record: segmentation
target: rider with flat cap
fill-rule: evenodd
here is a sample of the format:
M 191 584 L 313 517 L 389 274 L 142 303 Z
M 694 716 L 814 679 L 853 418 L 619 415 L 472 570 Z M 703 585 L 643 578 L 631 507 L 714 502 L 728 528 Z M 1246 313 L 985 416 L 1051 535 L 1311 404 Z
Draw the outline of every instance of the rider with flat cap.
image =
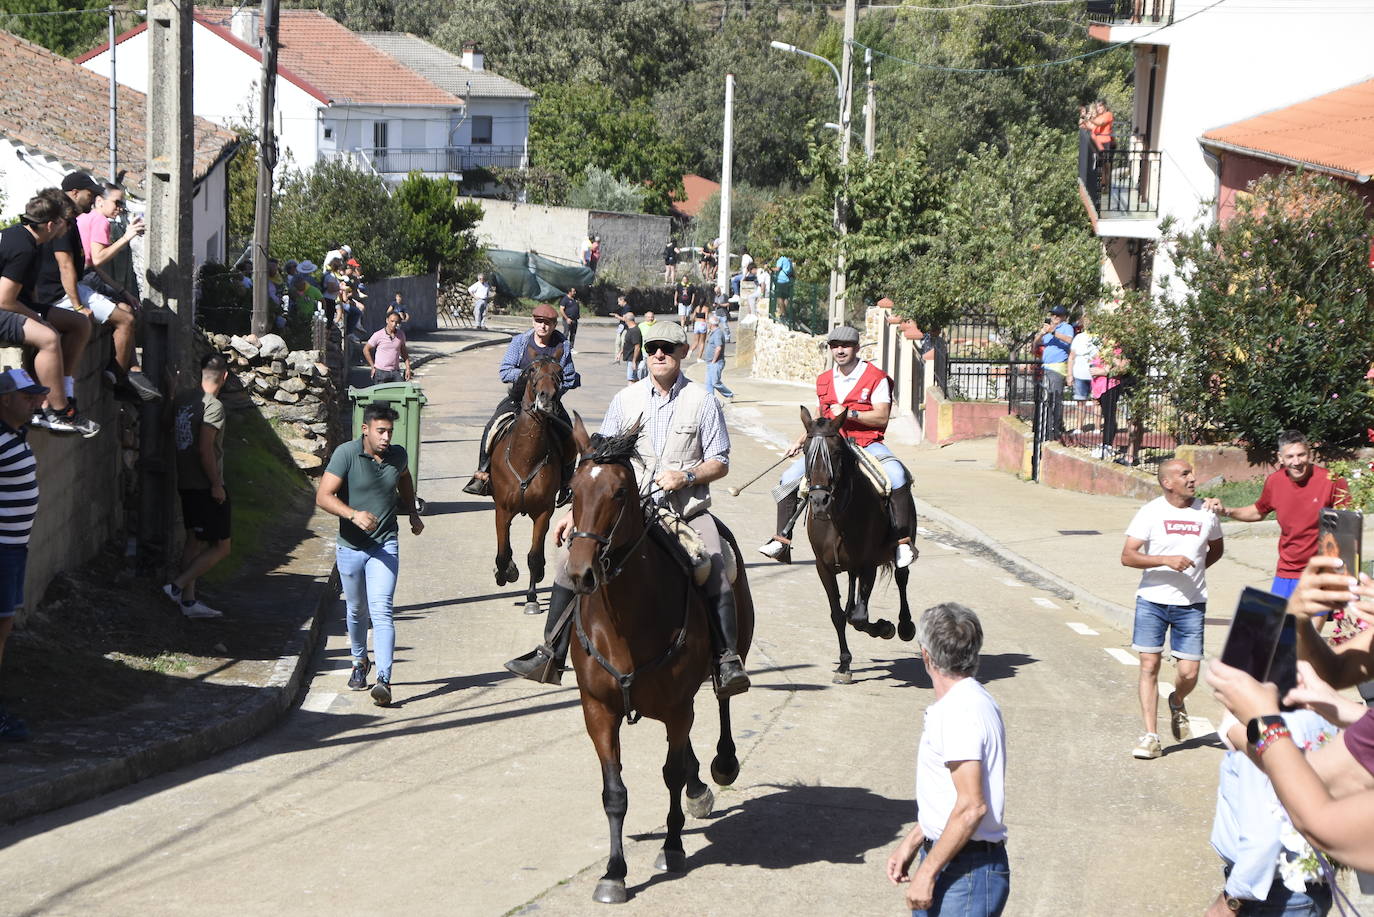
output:
M 561 393 L 580 387 L 580 377 L 574 367 L 571 347 L 554 325 L 559 313 L 549 305 L 541 303 L 534 308 L 532 315 L 532 328 L 513 337 L 499 366 L 499 379 L 511 387 L 485 426 L 479 445 L 479 467 L 463 490 L 467 493 L 478 496 L 490 496 L 490 456 L 487 451 L 487 439 L 493 424 L 501 415 L 518 411 L 524 395 L 523 373 L 537 359 L 547 357 L 559 360 L 563 375 Z M 574 449 L 565 449 L 569 459 L 564 465 L 557 505 L 564 505 L 569 498 L 568 484 L 575 469 L 576 458 Z M 560 399 L 557 408 L 558 416 L 566 425 L 567 435 L 571 434 L 571 420 Z
M 891 488 L 890 502 L 894 530 L 903 534 L 896 546 L 895 563 L 899 568 L 908 566 L 916 559 L 909 535 L 915 516 L 908 471 L 883 442 L 892 404 L 892 384 L 890 378 L 880 367 L 858 358 L 860 338 L 858 329 L 842 324 L 830 330 L 828 341 L 835 367 L 817 376 L 816 385 L 819 407 L 818 419 L 846 416 L 840 434 L 880 461 Z M 759 549 L 764 555 L 784 563 L 791 563 L 791 537 L 799 502 L 798 485 L 805 474 L 805 457 L 799 457 L 783 474 L 772 492 L 778 504 L 777 533 Z M 785 454 L 789 457 L 800 454 L 808 437 L 804 433 Z
M 634 463 L 641 493 L 654 496 L 684 517 L 701 538 L 711 559 L 711 571 L 704 588 L 718 661 L 718 696 L 726 697 L 745 692 L 751 685 L 737 651 L 737 626 L 735 600 L 723 561 L 720 533 L 708 509 L 711 501 L 709 484 L 728 474 L 730 439 L 719 402 L 700 384 L 687 379 L 680 367 L 687 350 L 686 334 L 679 324 L 659 321 L 643 334 L 643 348 L 649 376 L 618 392 L 610 403 L 599 432 L 604 436 L 616 436 L 639 425 L 638 453 L 643 459 Z M 569 647 L 571 626 L 552 632 L 574 594 L 567 570 L 567 538 L 574 528 L 571 511 L 560 519 L 553 530 L 560 549 L 546 624 L 545 644 L 505 664 L 509 671 L 536 682 L 558 684 Z

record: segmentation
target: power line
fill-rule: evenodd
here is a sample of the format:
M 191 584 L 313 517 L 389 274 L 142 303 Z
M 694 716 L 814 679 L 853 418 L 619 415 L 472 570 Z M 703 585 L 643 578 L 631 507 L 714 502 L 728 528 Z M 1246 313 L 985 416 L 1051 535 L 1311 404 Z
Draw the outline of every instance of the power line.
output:
M 110 7 L 100 7 L 71 10 L 45 11 L 21 13 L 0 12 L 0 18 L 28 18 L 46 16 L 58 16 L 75 15 L 95 13 L 106 14 L 110 12 Z M 132 14 L 146 16 L 148 10 L 115 7 L 114 12 L 118 14 Z

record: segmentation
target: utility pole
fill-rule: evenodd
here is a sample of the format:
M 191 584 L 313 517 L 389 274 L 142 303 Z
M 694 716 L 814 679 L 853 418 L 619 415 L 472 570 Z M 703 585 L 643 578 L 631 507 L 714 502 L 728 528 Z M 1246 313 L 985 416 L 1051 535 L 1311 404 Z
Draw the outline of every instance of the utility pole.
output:
M 832 285 L 829 321 L 830 329 L 845 322 L 847 285 L 845 249 L 847 230 L 847 171 L 849 154 L 852 104 L 852 84 L 853 42 L 855 37 L 857 0 L 846 0 L 844 19 L 840 96 L 840 166 L 843 177 L 843 186 L 836 203 L 836 220 L 839 237 L 839 248 Z
M 730 234 L 732 190 L 733 132 L 734 76 L 727 73 L 725 77 L 725 93 L 719 226 L 721 245 L 717 275 L 717 290 L 728 299 L 730 282 L 730 262 L 731 238 Z
M 269 281 L 268 266 L 272 204 L 273 173 L 277 159 L 277 146 L 273 127 L 278 43 L 278 0 L 263 0 L 264 34 L 262 48 L 262 71 L 260 93 L 258 166 L 253 247 L 253 303 L 251 323 L 251 333 L 260 337 L 269 330 Z
M 110 52 L 109 93 L 109 148 L 108 181 L 114 184 L 117 180 L 117 93 L 116 70 L 116 30 L 115 7 L 111 4 L 107 7 L 108 21 L 108 44 Z
M 875 157 L 875 120 L 876 116 L 875 85 L 872 72 L 872 49 L 865 48 L 866 81 L 866 99 L 864 108 L 865 120 L 864 145 L 866 159 L 870 161 Z

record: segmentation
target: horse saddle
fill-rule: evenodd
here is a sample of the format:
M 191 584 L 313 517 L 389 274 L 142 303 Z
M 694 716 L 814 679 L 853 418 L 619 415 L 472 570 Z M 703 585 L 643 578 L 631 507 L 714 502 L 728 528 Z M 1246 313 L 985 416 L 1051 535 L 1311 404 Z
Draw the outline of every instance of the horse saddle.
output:
M 494 444 L 507 434 L 514 425 L 518 415 L 514 412 L 507 412 L 500 415 L 491 426 L 483 446 L 484 451 L 489 455 L 494 451 Z
M 697 586 L 704 586 L 710 574 L 711 566 L 710 555 L 701 537 L 684 518 L 666 507 L 660 505 L 657 509 L 658 523 L 656 530 L 666 536 L 661 539 L 691 573 Z M 728 581 L 733 585 L 738 574 L 738 558 L 728 541 L 722 539 L 722 556 Z

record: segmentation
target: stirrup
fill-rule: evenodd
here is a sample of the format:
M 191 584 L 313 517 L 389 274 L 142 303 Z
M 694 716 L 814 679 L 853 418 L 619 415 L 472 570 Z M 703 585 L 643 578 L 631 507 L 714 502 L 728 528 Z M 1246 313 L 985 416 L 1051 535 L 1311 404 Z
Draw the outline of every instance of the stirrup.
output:
M 759 548 L 759 553 L 765 556 L 784 564 L 791 564 L 791 544 L 779 541 L 775 538 L 770 538 L 769 542 Z M 777 547 L 770 550 L 775 544 Z
M 477 496 L 490 496 L 491 492 L 490 478 L 483 480 L 473 475 L 469 481 L 462 489 L 466 493 Z
M 542 644 L 533 651 L 506 662 L 504 667 L 513 674 L 538 683 L 560 685 L 563 669 L 556 659 L 553 649 L 546 644 Z
M 718 658 L 714 673 L 715 693 L 718 698 L 727 698 L 748 691 L 751 686 L 751 682 L 743 667 L 743 663 L 738 653 L 730 652 L 722 655 Z M 727 673 L 727 669 L 734 670 Z

